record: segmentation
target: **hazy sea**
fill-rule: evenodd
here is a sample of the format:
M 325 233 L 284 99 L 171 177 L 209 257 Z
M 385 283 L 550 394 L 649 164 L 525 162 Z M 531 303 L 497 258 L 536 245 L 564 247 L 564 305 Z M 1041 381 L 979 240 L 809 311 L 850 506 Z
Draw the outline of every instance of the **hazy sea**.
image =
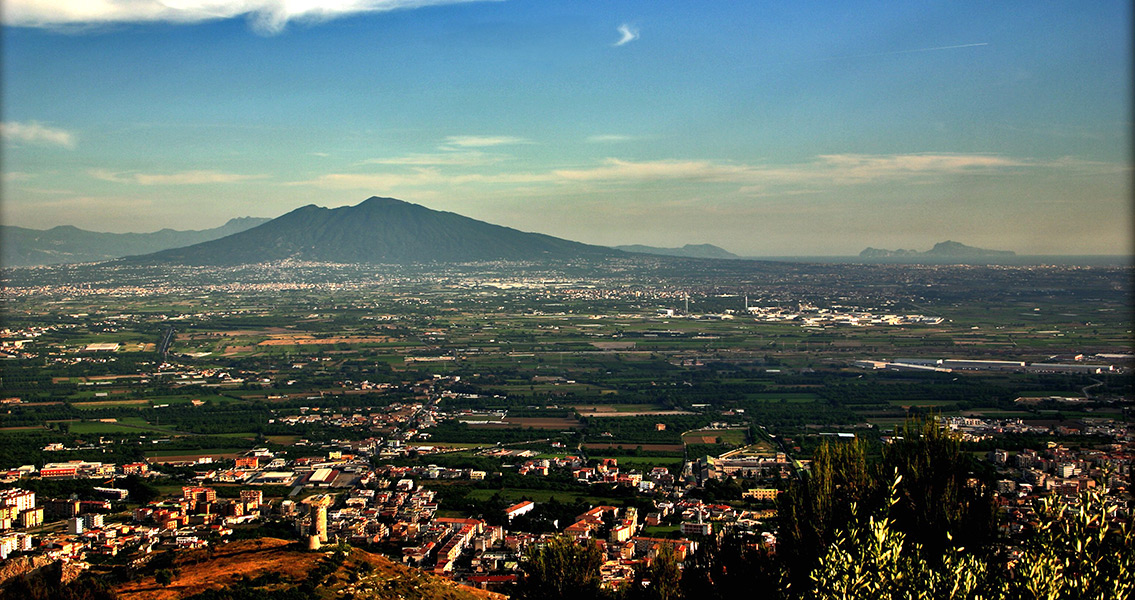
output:
M 931 258 L 921 257 L 865 258 L 858 256 L 779 256 L 743 257 L 750 260 L 809 263 L 869 264 L 952 265 L 964 264 L 969 265 L 1038 266 L 1044 265 L 1059 266 L 1135 266 L 1135 256 L 1129 255 L 1018 255 L 1009 257 L 969 258 L 957 258 L 951 257 Z

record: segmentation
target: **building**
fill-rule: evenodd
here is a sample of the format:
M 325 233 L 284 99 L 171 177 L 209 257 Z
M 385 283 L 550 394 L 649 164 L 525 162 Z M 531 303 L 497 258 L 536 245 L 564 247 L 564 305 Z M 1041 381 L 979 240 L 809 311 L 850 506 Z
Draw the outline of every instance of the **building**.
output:
M 183 499 L 193 502 L 202 502 L 209 503 L 216 501 L 216 493 L 214 489 L 206 487 L 182 487 Z
M 681 525 L 681 531 L 683 535 L 690 536 L 709 536 L 712 532 L 712 525 L 709 523 L 702 522 L 683 522 Z
M 534 509 L 535 505 L 533 501 L 523 501 L 505 509 L 505 514 L 510 522 L 514 517 L 522 515 L 527 513 Z
M 143 475 L 149 472 L 148 464 L 143 462 L 139 462 L 135 463 L 129 463 L 121 466 L 123 474 L 129 475 L 134 474 L 139 475 Z
M 256 510 L 263 502 L 263 495 L 261 490 L 241 490 L 240 495 L 241 500 L 249 510 Z
M 309 505 L 312 511 L 311 516 L 312 535 L 318 538 L 320 542 L 328 542 L 327 511 L 334 499 L 330 496 L 325 494 L 310 497 L 303 502 Z
M 762 501 L 776 501 L 778 490 L 774 488 L 752 488 L 742 493 L 742 498 L 751 499 Z
M 16 488 L 7 490 L 0 491 L 0 506 L 7 507 L 14 507 L 18 513 L 36 507 L 35 493 L 31 491 Z
M 42 524 L 44 519 L 44 512 L 43 508 L 32 508 L 27 510 L 20 512 L 17 518 L 16 522 L 19 527 L 24 528 L 36 527 Z

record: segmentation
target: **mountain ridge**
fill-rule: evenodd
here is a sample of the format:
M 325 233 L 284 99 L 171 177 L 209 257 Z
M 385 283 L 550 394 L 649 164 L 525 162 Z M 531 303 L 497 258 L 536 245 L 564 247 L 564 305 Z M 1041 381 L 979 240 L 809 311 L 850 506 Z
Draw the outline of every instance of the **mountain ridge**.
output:
M 612 246 L 615 249 L 628 252 L 689 258 L 737 259 L 741 257 L 715 245 L 706 243 L 707 244 L 686 244 L 681 247 L 671 248 L 650 246 L 638 244 Z
M 876 259 L 881 258 L 935 258 L 939 259 L 962 258 L 1000 258 L 1016 256 L 1014 251 L 994 250 L 969 246 L 958 242 L 948 240 L 936 244 L 928 251 L 921 251 L 905 249 L 891 250 L 868 247 L 858 255 L 862 258 Z
M 0 265 L 7 267 L 20 267 L 107 261 L 130 255 L 145 254 L 181 246 L 186 246 L 224 237 L 257 226 L 270 220 L 266 218 L 248 217 L 236 217 L 219 227 L 202 230 L 177 230 L 166 228 L 151 233 L 110 233 L 90 231 L 71 225 L 62 225 L 42 230 L 0 224 Z

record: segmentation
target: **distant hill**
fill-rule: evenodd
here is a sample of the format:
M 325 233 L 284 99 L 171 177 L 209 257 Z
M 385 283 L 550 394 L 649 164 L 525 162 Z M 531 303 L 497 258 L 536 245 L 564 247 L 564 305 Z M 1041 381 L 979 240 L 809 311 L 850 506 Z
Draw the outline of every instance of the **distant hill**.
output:
M 309 204 L 254 228 L 212 241 L 130 258 L 131 262 L 143 262 L 226 266 L 292 260 L 341 263 L 404 264 L 506 260 L 535 260 L 614 256 L 622 253 L 609 248 L 584 244 L 541 234 L 524 232 L 390 198 L 372 197 L 357 205 L 330 209 Z
M 620 251 L 660 255 L 693 258 L 726 259 L 739 259 L 739 256 L 712 244 L 687 244 L 679 248 L 670 248 L 639 245 L 622 245 L 613 247 Z
M 994 250 L 973 247 L 954 241 L 938 242 L 932 249 L 924 252 L 903 249 L 893 250 L 879 249 L 868 247 L 859 254 L 860 258 L 873 259 L 901 258 L 956 259 L 981 258 L 1002 258 L 1016 256 L 1015 252 L 1010 251 Z
M 196 231 L 182 231 L 166 229 L 150 233 L 105 233 L 88 231 L 71 226 L 60 226 L 45 230 L 40 230 L 11 226 L 0 226 L 0 265 L 8 267 L 46 265 L 105 261 L 130 255 L 145 254 L 217 239 L 252 228 L 270 220 L 263 218 L 242 217 L 231 219 L 221 227 Z

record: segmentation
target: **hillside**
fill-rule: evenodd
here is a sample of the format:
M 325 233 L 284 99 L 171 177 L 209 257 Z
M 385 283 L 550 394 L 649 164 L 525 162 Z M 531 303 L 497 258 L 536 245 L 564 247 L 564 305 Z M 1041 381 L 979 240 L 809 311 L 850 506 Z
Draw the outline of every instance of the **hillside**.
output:
M 172 600 L 204 594 L 212 598 L 253 598 L 290 597 L 288 593 L 314 598 L 353 596 L 357 600 L 382 600 L 399 598 L 409 600 L 470 600 L 501 599 L 501 595 L 463 586 L 393 562 L 383 556 L 352 548 L 345 554 L 337 554 L 332 548 L 322 552 L 310 552 L 298 549 L 293 543 L 275 538 L 262 538 L 254 540 L 243 540 L 220 546 L 211 558 L 206 550 L 178 553 L 168 568 L 178 573 L 168 585 L 163 586 L 153 577 L 163 557 L 158 556 L 151 563 L 150 572 L 140 579 L 117 586 L 115 590 L 121 600 Z
M 309 204 L 252 229 L 213 241 L 132 258 L 133 262 L 223 266 L 291 260 L 342 263 L 386 264 L 454 263 L 479 261 L 565 259 L 621 255 L 617 250 L 584 244 L 541 234 L 524 232 L 390 198 L 372 197 L 357 205 L 329 209 Z
M 270 220 L 262 218 L 243 217 L 231 219 L 221 227 L 198 231 L 165 229 L 150 233 L 108 233 L 88 231 L 72 226 L 60 226 L 45 230 L 39 230 L 13 226 L 0 226 L 0 265 L 7 267 L 32 266 L 106 261 L 124 256 L 151 253 L 167 249 L 195 244 L 220 238 L 252 228 Z
M 690 258 L 729 259 L 739 259 L 739 256 L 712 244 L 687 244 L 678 248 L 656 247 L 636 244 L 615 246 L 614 248 L 620 251 Z

